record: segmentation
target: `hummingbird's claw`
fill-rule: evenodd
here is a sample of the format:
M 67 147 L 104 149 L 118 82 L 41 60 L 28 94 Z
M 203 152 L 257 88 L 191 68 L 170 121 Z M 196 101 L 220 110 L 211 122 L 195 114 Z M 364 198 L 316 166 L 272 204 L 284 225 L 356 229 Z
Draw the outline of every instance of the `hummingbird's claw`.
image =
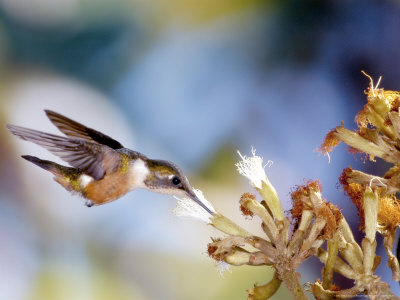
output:
M 87 200 L 85 203 L 86 206 L 88 207 L 92 207 L 95 203 L 90 200 Z

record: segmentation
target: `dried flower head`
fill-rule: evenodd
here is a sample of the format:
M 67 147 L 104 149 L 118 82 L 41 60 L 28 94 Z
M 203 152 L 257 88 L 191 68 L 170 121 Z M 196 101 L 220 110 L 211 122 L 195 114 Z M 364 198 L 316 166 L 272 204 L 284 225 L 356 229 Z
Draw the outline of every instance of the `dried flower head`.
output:
M 400 225 L 400 203 L 398 199 L 393 195 L 387 195 L 379 199 L 378 218 L 378 224 L 383 227 L 389 230 L 396 228 Z
M 298 186 L 296 188 L 291 194 L 292 199 L 293 201 L 304 200 L 310 197 L 311 190 L 312 191 L 319 191 L 322 189 L 322 185 L 320 181 L 318 180 L 308 180 L 304 185 Z
M 246 216 L 253 217 L 254 215 L 255 214 L 241 203 L 245 203 L 248 200 L 256 200 L 256 196 L 250 193 L 245 193 L 241 196 L 240 203 L 240 209 L 243 215 Z
M 325 137 L 325 138 L 322 144 L 318 149 L 319 152 L 325 155 L 326 155 L 330 152 L 332 152 L 335 147 L 338 146 L 341 141 L 336 135 L 336 128 L 335 128 L 328 132 L 328 133 Z M 342 126 L 343 128 L 343 123 Z
M 364 214 L 363 203 L 363 194 L 364 190 L 361 184 L 355 183 L 349 183 L 348 180 L 348 174 L 351 173 L 352 169 L 351 167 L 344 169 L 342 173 L 339 178 L 339 182 L 340 182 L 344 190 L 350 198 L 355 206 L 357 207 L 358 215 L 360 219 L 360 225 L 359 230 L 363 230 L 365 226 Z
M 319 180 L 309 181 L 304 185 L 297 187 L 295 191 L 291 193 L 292 201 L 292 208 L 291 213 L 294 224 L 294 228 L 297 229 L 303 215 L 304 210 L 312 211 L 316 218 L 323 220 L 325 224 L 320 233 L 319 238 L 328 239 L 332 238 L 337 229 L 339 222 L 342 217 L 340 210 L 336 206 L 322 198 L 320 192 L 322 185 Z
M 367 93 L 367 103 L 362 111 L 358 113 L 355 119 L 359 130 L 351 131 L 343 127 L 343 124 L 328 133 L 320 149 L 323 154 L 328 153 L 341 141 L 347 144 L 351 152 L 360 152 L 365 154 L 370 160 L 374 161 L 375 157 L 379 157 L 388 162 L 396 164 L 400 161 L 400 152 L 396 146 L 399 142 L 400 134 L 400 115 L 398 110 L 400 101 L 400 92 L 386 91 L 382 88 L 378 88 L 379 83 L 374 85 L 371 77 L 364 73 L 371 81 L 369 89 Z
M 310 196 L 310 190 L 321 191 L 322 185 L 318 179 L 314 181 L 310 181 L 306 182 L 306 184 L 301 186 L 297 186 L 295 190 L 291 192 L 292 204 L 292 209 L 290 210 L 292 218 L 293 219 L 295 228 L 296 228 L 301 219 L 302 214 L 304 210 L 313 210 L 312 204 L 309 198 Z
M 330 202 L 326 202 L 326 208 L 322 213 L 324 214 L 321 214 L 327 222 L 322 232 L 323 237 L 326 239 L 331 239 L 336 231 L 338 227 L 340 221 L 343 217 L 342 213 L 341 213 L 339 208 L 337 206 Z

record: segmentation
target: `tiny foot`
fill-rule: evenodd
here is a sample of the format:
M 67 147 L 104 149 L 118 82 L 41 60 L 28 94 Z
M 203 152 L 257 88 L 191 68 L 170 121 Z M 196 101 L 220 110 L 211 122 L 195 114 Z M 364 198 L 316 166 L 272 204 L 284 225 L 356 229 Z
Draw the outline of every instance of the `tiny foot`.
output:
M 86 206 L 88 207 L 92 207 L 95 203 L 90 200 L 87 200 L 85 203 Z

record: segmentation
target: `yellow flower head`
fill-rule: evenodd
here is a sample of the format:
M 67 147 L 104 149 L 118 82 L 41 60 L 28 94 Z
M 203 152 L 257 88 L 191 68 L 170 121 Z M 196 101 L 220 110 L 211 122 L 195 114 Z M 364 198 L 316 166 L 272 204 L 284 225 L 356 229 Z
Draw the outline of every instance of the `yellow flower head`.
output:
M 393 195 L 388 195 L 379 199 L 378 216 L 378 223 L 379 225 L 388 229 L 393 229 L 398 226 L 400 225 L 400 203 L 398 199 Z

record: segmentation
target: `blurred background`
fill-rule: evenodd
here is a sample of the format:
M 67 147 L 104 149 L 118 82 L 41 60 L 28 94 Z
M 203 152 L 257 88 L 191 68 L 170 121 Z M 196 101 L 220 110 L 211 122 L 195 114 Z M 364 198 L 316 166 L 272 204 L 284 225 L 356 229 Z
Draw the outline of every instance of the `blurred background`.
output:
M 217 209 L 252 232 L 259 232 L 259 221 L 242 218 L 237 207 L 240 195 L 253 189 L 237 174 L 234 164 L 238 160 L 237 149 L 249 156 L 253 145 L 259 155 L 275 163 L 266 172 L 278 191 L 286 210 L 290 209 L 290 191 L 307 179 L 321 179 L 324 197 L 338 205 L 356 231 L 359 225 L 356 211 L 338 185 L 338 176 L 347 165 L 381 176 L 385 167 L 382 162 L 364 164 L 362 158 L 347 153 L 342 145 L 331 154 L 331 161 L 315 152 L 327 132 L 343 120 L 346 127 L 354 128 L 354 116 L 363 107 L 369 80 L 360 73 L 363 69 L 376 80 L 382 75 L 382 88 L 400 90 L 400 4 L 396 1 L 330 1 L 154 0 L 150 1 L 130 0 L 0 0 L 0 203 L 0 299 L 245 299 L 247 290 L 255 283 L 264 284 L 272 277 L 271 269 L 263 267 L 233 267 L 221 276 L 206 251 L 211 236 L 219 236 L 215 230 L 194 220 L 177 218 L 171 213 L 176 201 L 171 197 L 136 190 L 116 202 L 88 209 L 81 199 L 68 193 L 52 180 L 51 174 L 21 159 L 20 155 L 27 154 L 62 162 L 36 145 L 18 140 L 4 129 L 7 122 L 54 133 L 58 132 L 46 118 L 43 109 L 51 109 L 112 136 L 126 146 L 152 157 L 172 160 L 183 168 L 194 187 L 201 189 Z M 301 267 L 303 283 L 320 277 L 321 264 L 314 258 Z M 392 281 L 383 247 L 377 250 L 383 259 L 378 271 L 398 294 L 398 284 Z M 282 286 L 274 299 L 289 299 L 289 293 Z M 335 281 L 344 288 L 352 285 L 338 276 Z

